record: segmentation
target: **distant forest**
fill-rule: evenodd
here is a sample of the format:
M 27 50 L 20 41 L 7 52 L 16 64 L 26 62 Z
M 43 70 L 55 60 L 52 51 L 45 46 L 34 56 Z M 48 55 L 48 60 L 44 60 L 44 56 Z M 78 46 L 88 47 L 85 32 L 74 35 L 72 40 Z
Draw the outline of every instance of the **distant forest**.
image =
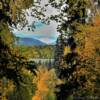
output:
M 44 58 L 49 59 L 54 58 L 54 56 L 55 46 L 53 45 L 37 46 L 21 46 L 23 45 L 19 46 L 17 45 L 14 47 L 18 49 L 20 54 L 26 56 L 28 57 L 26 58 L 42 58 L 40 59 Z

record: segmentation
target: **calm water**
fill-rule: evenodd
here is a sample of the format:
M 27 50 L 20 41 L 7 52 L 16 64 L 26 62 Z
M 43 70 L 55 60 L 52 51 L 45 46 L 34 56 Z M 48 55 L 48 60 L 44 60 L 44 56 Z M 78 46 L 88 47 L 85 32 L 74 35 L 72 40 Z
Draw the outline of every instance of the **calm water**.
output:
M 36 58 L 32 58 L 34 59 L 29 59 L 29 61 L 35 61 L 37 63 L 41 62 L 42 63 L 50 62 L 53 63 L 54 61 L 54 59 L 46 59 Z

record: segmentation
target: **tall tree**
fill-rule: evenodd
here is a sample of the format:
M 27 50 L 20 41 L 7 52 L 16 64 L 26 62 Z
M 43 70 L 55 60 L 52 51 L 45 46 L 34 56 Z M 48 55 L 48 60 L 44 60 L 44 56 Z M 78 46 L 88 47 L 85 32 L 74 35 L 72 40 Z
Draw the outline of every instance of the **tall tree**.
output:
M 29 80 L 29 83 L 25 82 L 27 81 L 23 82 L 25 81 L 23 80 L 28 78 L 24 77 L 25 75 L 22 71 L 24 67 L 25 71 L 27 69 L 29 70 L 30 69 L 29 66 L 26 66 L 27 64 L 26 60 L 23 56 L 19 55 L 13 47 L 15 46 L 13 45 L 14 41 L 13 36 L 10 31 L 9 26 L 13 26 L 15 27 L 17 23 L 22 23 L 22 25 L 24 25 L 26 20 L 23 20 L 25 16 L 21 16 L 24 15 L 22 11 L 24 9 L 28 8 L 32 6 L 33 2 L 32 0 L 0 0 L 0 80 L 1 80 L 5 81 L 3 79 L 5 78 L 7 82 L 8 80 L 8 84 L 9 86 L 9 81 L 14 81 L 12 82 L 13 84 L 16 88 L 14 88 L 16 93 L 18 93 L 19 89 L 22 91 L 24 91 L 24 89 L 27 89 L 26 94 L 27 94 L 26 97 L 21 99 L 25 100 L 26 99 L 31 100 L 31 98 L 30 98 L 33 94 L 29 97 L 28 96 L 30 95 L 30 91 L 28 91 L 28 88 L 27 90 L 29 84 L 31 83 L 31 86 L 30 86 L 32 89 L 32 80 Z M 0 90 L 0 95 L 0 99 L 3 99 L 3 94 L 2 90 Z M 0 83 L 1 84 L 0 88 L 1 89 L 2 86 L 3 88 L 3 85 L 4 84 Z M 6 100 L 7 98 L 7 93 L 5 96 Z M 22 95 L 20 94 L 23 98 L 23 93 Z M 26 85 L 24 88 L 25 83 Z M 1 83 L 3 81 L 1 81 L 0 81 Z M 29 67 L 27 68 L 25 67 Z
M 83 84 L 86 82 L 86 78 L 84 74 L 78 75 L 80 74 L 75 74 L 78 73 L 77 67 L 80 65 L 81 61 L 80 62 L 80 57 L 77 51 L 76 50 L 77 44 L 75 40 L 74 35 L 80 31 L 80 29 L 78 27 L 82 24 L 86 24 L 87 13 L 86 10 L 88 6 L 89 8 L 89 1 L 83 0 L 61 0 L 57 1 L 53 0 L 50 0 L 51 5 L 57 9 L 61 10 L 59 14 L 55 16 L 51 16 L 51 19 L 56 20 L 59 24 L 58 31 L 61 32 L 61 35 L 58 37 L 56 46 L 55 59 L 55 66 L 57 70 L 57 74 L 60 79 L 64 81 L 64 84 L 63 84 L 57 87 L 61 90 L 58 92 L 57 93 L 57 100 L 66 100 L 70 94 L 71 94 L 75 91 L 81 86 L 81 87 L 85 87 L 84 86 Z

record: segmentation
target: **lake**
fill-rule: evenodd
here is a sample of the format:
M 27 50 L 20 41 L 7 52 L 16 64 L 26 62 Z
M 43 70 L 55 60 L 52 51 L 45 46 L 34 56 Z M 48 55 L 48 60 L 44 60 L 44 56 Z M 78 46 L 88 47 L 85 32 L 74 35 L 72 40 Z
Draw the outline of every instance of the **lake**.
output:
M 29 59 L 29 61 L 35 61 L 37 63 L 42 63 L 40 64 L 49 63 L 53 63 L 54 61 L 54 59 L 45 59 L 41 58 L 43 59 L 39 58 L 31 58 L 33 59 Z

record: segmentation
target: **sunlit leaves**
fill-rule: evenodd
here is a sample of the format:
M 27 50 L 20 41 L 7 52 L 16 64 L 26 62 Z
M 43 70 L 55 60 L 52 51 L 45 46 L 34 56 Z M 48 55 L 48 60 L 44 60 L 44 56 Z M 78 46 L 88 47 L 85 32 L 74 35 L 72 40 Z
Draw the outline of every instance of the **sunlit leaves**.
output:
M 52 68 L 49 72 L 47 68 L 43 67 L 40 66 L 38 69 L 36 80 L 32 81 L 37 83 L 37 90 L 35 94 L 32 99 L 33 100 L 40 100 L 44 99 L 45 100 L 49 100 L 49 98 L 52 98 L 52 100 L 55 100 L 55 94 L 54 93 L 56 89 L 55 88 L 56 85 L 58 80 L 56 74 L 55 75 L 55 70 L 53 69 Z
M 100 68 L 100 62 L 99 64 L 100 60 L 99 53 L 98 53 L 100 49 L 100 43 L 99 45 L 100 39 L 100 25 L 99 20 L 100 22 L 100 18 L 99 16 L 95 16 L 95 17 L 92 24 L 84 25 L 80 27 L 81 30 L 82 31 L 74 35 L 77 43 L 77 46 L 76 51 L 80 54 L 81 60 L 80 66 L 84 68 L 82 69 L 85 70 L 81 72 L 85 72 L 86 78 L 87 78 L 87 82 L 83 85 L 85 86 L 84 89 L 86 90 L 82 90 L 87 94 L 89 95 L 93 95 L 95 94 L 96 96 L 95 91 L 99 91 L 99 89 L 97 89 L 98 85 L 96 84 L 98 84 L 97 80 L 100 74 L 99 72 Z M 97 95 L 98 97 L 98 92 Z M 80 73 L 80 70 L 79 71 Z

